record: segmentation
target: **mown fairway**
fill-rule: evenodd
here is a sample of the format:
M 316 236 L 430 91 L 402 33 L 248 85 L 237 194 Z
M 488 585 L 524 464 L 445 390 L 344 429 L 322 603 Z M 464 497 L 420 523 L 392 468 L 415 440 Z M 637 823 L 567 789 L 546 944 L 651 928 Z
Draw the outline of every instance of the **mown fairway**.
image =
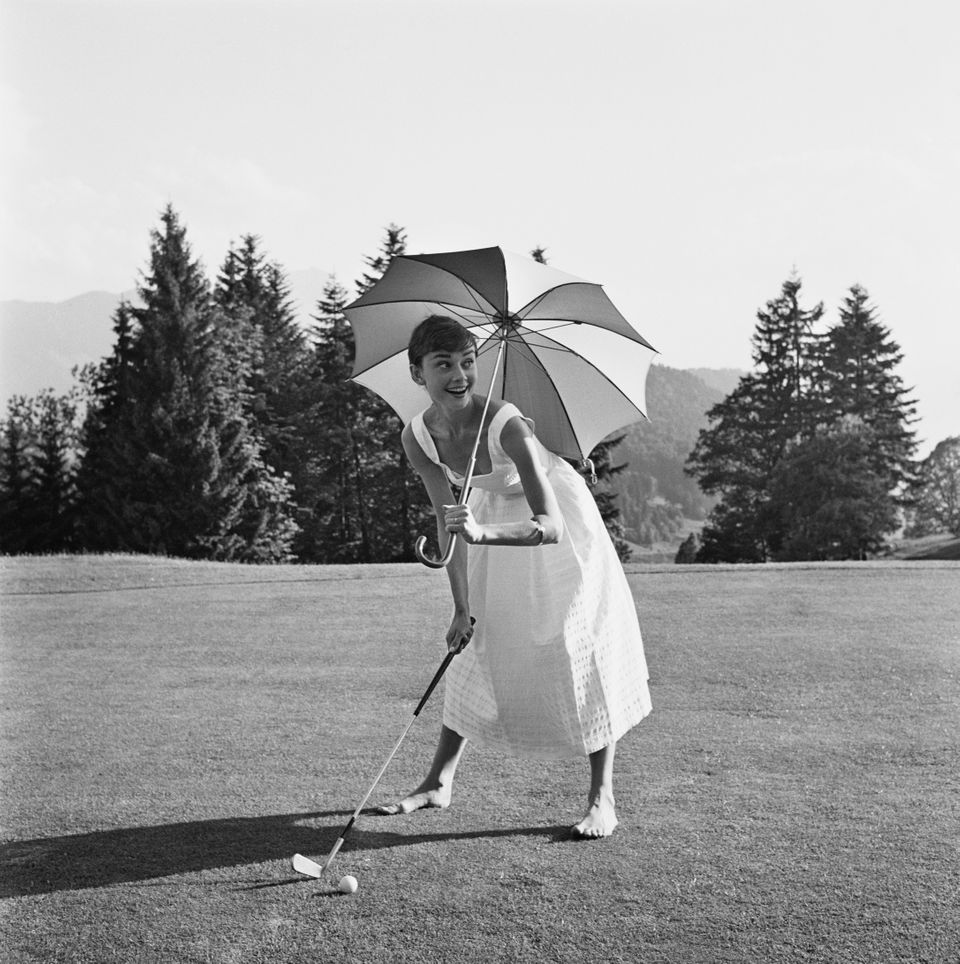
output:
M 288 862 L 295 851 L 323 858 L 399 735 L 440 658 L 449 603 L 445 576 L 412 566 L 259 568 L 135 558 L 2 559 L 2 961 L 341 962 L 548 961 L 571 962 L 955 962 L 960 954 L 960 562 L 748 567 L 628 566 L 651 665 L 654 714 L 623 741 L 617 756 L 619 831 L 608 841 L 574 844 L 564 828 L 579 817 L 587 780 L 585 763 L 532 764 L 469 748 L 452 809 L 397 818 L 362 817 L 334 866 L 332 885 L 295 879 Z M 373 799 L 389 799 L 416 783 L 433 750 L 442 696 L 439 690 L 411 732 Z M 360 878 L 355 898 L 331 893 L 343 872 Z

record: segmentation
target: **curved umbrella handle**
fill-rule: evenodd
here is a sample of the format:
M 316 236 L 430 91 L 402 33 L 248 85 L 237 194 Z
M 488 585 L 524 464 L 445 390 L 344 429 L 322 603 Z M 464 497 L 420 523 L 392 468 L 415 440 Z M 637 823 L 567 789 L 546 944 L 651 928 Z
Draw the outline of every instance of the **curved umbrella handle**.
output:
M 456 540 L 456 533 L 451 533 L 444 552 L 438 560 L 434 560 L 427 556 L 424 550 L 427 542 L 426 537 L 421 535 L 417 540 L 415 544 L 415 553 L 419 561 L 426 566 L 433 569 L 439 569 L 444 568 L 448 565 L 452 558 Z

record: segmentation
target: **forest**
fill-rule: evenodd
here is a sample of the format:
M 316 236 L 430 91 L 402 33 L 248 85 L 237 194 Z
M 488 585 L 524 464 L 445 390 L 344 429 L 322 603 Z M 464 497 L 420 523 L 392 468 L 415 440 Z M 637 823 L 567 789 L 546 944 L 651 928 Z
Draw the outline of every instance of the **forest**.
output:
M 406 231 L 391 224 L 351 292 L 331 276 L 306 331 L 296 319 L 283 267 L 269 259 L 255 234 L 245 236 L 227 252 L 213 280 L 194 256 L 179 214 L 169 205 L 153 232 L 135 303 L 123 300 L 113 314 L 113 349 L 101 362 L 75 371 L 75 387 L 63 396 L 49 390 L 10 399 L 0 427 L 0 552 L 128 552 L 257 563 L 353 563 L 413 560 L 416 537 L 436 531 L 425 493 L 401 454 L 399 420 L 378 397 L 349 381 L 354 343 L 343 307 L 379 280 L 392 258 L 406 252 Z M 882 550 L 886 535 L 907 519 L 916 531 L 956 527 L 958 439 L 946 439 L 925 462 L 915 462 L 914 407 L 896 371 L 901 355 L 861 287 L 852 286 L 834 328 L 819 331 L 824 305 L 802 308 L 800 279 L 792 277 L 758 315 L 751 373 L 735 373 L 729 393 L 694 373 L 652 365 L 646 384 L 650 419 L 608 437 L 592 454 L 599 480 L 593 492 L 622 560 L 637 546 L 674 538 L 685 520 L 705 520 L 702 535 L 685 541 L 677 561 L 765 561 L 769 559 L 865 558 Z

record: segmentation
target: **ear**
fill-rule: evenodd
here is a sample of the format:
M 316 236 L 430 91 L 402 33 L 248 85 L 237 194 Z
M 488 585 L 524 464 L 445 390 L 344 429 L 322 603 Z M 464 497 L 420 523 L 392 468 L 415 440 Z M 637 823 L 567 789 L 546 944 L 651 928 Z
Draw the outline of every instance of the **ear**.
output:
M 409 368 L 412 380 L 417 384 L 421 386 L 425 384 L 421 371 L 420 366 L 410 364 Z

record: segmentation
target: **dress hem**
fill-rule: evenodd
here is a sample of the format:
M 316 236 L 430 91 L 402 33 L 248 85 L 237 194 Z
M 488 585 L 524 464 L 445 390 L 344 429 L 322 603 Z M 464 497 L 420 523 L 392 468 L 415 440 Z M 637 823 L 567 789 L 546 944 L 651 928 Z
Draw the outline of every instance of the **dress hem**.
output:
M 487 750 L 496 751 L 515 758 L 543 761 L 550 761 L 585 758 L 602 749 L 611 743 L 618 742 L 652 713 L 652 706 L 634 721 L 614 731 L 614 734 L 597 745 L 587 744 L 582 749 L 570 746 L 554 750 L 527 748 L 520 748 L 508 742 L 482 736 L 473 736 L 461 731 L 466 728 L 453 726 L 444 717 L 443 725 L 468 741 Z

